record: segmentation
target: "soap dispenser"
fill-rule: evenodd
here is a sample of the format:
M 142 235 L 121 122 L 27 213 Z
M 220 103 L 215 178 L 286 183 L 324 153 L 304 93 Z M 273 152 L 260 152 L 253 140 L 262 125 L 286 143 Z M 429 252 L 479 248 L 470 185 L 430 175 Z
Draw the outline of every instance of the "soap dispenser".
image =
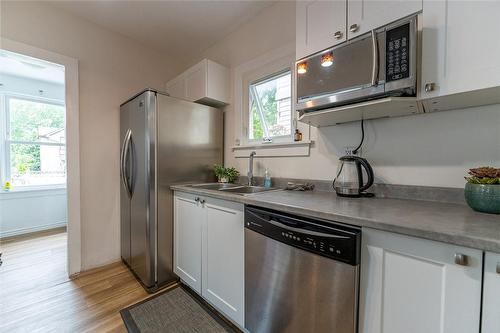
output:
M 266 167 L 265 171 L 264 180 L 264 187 L 269 188 L 271 188 L 272 185 L 271 178 L 270 174 L 268 169 Z

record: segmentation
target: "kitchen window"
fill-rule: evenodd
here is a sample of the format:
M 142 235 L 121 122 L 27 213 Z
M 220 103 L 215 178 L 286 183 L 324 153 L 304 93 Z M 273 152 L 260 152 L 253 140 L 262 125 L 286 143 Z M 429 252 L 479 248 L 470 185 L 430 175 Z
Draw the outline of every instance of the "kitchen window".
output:
M 293 114 L 292 109 L 292 77 L 290 69 L 286 69 L 265 78 L 249 84 L 248 89 L 249 104 L 248 111 L 248 121 L 247 140 L 250 142 L 272 142 L 276 139 L 291 139 L 292 131 Z
M 234 145 L 232 149 L 234 158 L 248 158 L 251 152 L 255 151 L 257 157 L 268 157 L 309 156 L 311 143 L 308 125 L 298 122 L 294 106 L 295 93 L 294 88 L 295 49 L 291 46 L 276 50 L 262 56 L 239 65 L 234 70 L 234 126 L 235 130 Z M 294 135 L 296 130 L 303 134 L 303 140 L 294 141 Z
M 32 187 L 56 185 L 64 185 L 66 181 L 66 144 L 65 121 L 65 105 L 47 100 L 10 96 L 6 96 L 4 104 L 4 125 L 3 166 L 3 182 L 10 181 L 14 187 Z

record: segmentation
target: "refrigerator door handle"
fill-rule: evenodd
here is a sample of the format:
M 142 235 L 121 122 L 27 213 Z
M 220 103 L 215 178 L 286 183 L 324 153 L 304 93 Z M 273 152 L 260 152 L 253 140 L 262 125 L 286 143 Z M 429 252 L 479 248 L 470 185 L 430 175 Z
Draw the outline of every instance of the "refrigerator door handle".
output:
M 130 186 L 128 182 L 128 175 L 126 175 L 126 162 L 128 158 L 128 151 L 129 153 L 131 135 L 132 133 L 130 129 L 128 129 L 124 139 L 120 156 L 120 167 L 122 182 L 126 189 L 127 189 L 127 193 L 131 196 L 131 191 Z
M 134 147 L 133 149 L 134 143 L 133 134 L 130 130 L 130 134 L 127 147 L 127 158 L 129 152 L 131 156 L 132 165 L 130 171 L 131 169 L 131 174 L 129 179 L 131 183 L 128 183 L 128 190 L 131 197 L 132 197 L 134 191 L 134 187 L 135 179 L 134 177 L 136 166 L 134 154 Z

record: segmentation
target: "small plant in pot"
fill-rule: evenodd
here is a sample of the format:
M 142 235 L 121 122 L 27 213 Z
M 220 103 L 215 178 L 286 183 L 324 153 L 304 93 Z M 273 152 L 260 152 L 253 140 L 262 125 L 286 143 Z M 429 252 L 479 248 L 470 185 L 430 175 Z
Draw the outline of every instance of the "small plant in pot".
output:
M 215 164 L 214 167 L 214 172 L 220 183 L 232 183 L 237 180 L 239 176 L 239 172 L 233 167 L 224 167 L 223 165 Z
M 468 204 L 474 210 L 487 213 L 500 214 L 500 169 L 491 167 L 480 167 L 471 169 L 468 172 L 469 176 L 464 178 L 468 181 L 465 186 L 465 197 Z

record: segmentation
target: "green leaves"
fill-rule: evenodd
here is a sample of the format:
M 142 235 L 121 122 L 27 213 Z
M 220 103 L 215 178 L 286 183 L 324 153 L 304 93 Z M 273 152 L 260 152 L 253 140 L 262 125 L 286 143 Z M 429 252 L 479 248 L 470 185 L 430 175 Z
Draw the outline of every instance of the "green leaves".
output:
M 230 182 L 234 182 L 239 176 L 239 172 L 233 167 L 224 167 L 223 165 L 215 164 L 214 167 L 214 172 L 217 178 L 222 179 L 220 178 L 225 178 Z
M 475 184 L 490 184 L 488 185 L 496 184 L 500 184 L 500 178 L 489 178 L 469 177 L 465 177 L 468 183 Z

